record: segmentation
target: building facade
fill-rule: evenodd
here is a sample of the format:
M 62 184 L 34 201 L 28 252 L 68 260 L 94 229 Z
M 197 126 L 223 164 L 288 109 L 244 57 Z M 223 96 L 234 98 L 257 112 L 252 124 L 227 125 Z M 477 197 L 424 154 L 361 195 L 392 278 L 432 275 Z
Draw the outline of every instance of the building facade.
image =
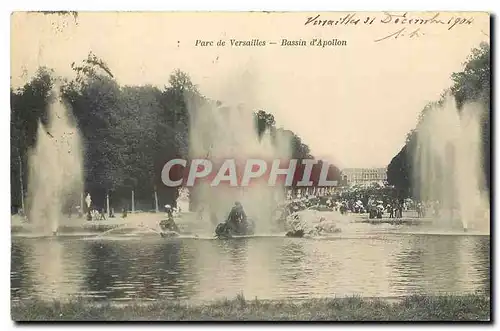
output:
M 387 182 L 387 168 L 347 168 L 342 170 L 342 177 L 343 181 L 349 185 L 364 184 L 368 184 L 378 182 Z

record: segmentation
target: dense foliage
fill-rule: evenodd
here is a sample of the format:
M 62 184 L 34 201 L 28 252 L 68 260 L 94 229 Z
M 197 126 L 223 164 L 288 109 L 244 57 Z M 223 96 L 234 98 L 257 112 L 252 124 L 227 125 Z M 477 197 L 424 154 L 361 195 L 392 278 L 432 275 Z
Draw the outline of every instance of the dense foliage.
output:
M 490 140 L 491 131 L 490 126 L 491 111 L 490 98 L 491 81 L 490 80 L 490 44 L 482 43 L 479 48 L 473 49 L 471 54 L 464 65 L 463 71 L 452 74 L 453 85 L 448 92 L 452 93 L 456 100 L 459 111 L 466 102 L 480 102 L 484 107 L 484 112 L 482 124 L 482 136 L 483 168 L 485 180 L 485 188 L 490 190 L 490 153 L 491 149 Z M 405 145 L 397 155 L 393 158 L 388 167 L 388 182 L 396 187 L 400 195 L 405 196 L 413 196 L 412 171 L 412 159 L 416 146 L 416 139 L 420 124 L 428 111 L 432 111 L 431 103 L 422 110 L 417 127 L 408 134 Z M 442 98 L 438 103 L 443 102 L 444 94 Z
M 173 73 L 164 88 L 149 86 L 119 86 L 105 62 L 91 53 L 80 65 L 71 64 L 77 78 L 70 80 L 62 80 L 62 97 L 71 107 L 83 140 L 85 192 L 90 192 L 97 207 L 104 207 L 106 192 L 110 194 L 111 204 L 116 208 L 130 207 L 131 191 L 135 191 L 136 209 L 150 210 L 154 208 L 154 190 L 158 193 L 160 204 L 173 203 L 178 192 L 163 185 L 161 181 L 161 171 L 167 160 L 178 157 L 187 158 L 189 145 L 189 115 L 187 101 L 200 104 L 211 101 L 200 93 L 187 74 L 178 70 Z M 38 121 L 46 124 L 49 95 L 54 83 L 61 80 L 48 68 L 40 68 L 37 74 L 22 88 L 11 91 L 11 203 L 15 212 L 21 205 L 20 174 L 21 168 L 25 193 L 28 185 L 27 152 L 36 145 Z M 273 115 L 263 110 L 255 111 L 255 126 L 259 136 L 269 129 L 273 135 L 282 128 L 277 128 Z M 292 138 L 293 157 L 298 159 L 311 158 L 309 147 L 293 132 L 289 131 Z M 328 179 L 335 179 L 340 172 L 332 166 Z

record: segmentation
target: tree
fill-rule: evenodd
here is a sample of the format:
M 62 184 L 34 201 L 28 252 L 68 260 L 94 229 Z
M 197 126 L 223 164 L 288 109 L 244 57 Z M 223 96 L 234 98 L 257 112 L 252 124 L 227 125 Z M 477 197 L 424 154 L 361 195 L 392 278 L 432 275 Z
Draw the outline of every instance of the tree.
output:
M 261 138 L 265 131 L 268 130 L 274 133 L 274 132 L 276 128 L 275 127 L 276 122 L 273 115 L 264 111 L 265 110 L 258 110 L 254 115 L 255 120 L 255 124 L 258 136 Z
M 48 119 L 46 111 L 48 103 L 49 95 L 53 85 L 53 72 L 47 68 L 41 67 L 37 72 L 31 81 L 30 81 L 21 88 L 16 90 L 11 90 L 11 117 L 10 128 L 11 150 L 11 204 L 15 213 L 21 206 L 21 193 L 20 178 L 23 177 L 23 189 L 26 191 L 28 179 L 27 158 L 29 150 L 35 146 L 39 121 L 46 125 Z
M 72 64 L 76 77 L 70 81 L 55 76 L 53 71 L 43 67 L 22 89 L 11 90 L 11 193 L 13 209 L 18 209 L 20 202 L 20 159 L 25 172 L 27 151 L 35 146 L 39 120 L 46 125 L 48 99 L 55 82 L 62 83 L 61 92 L 65 102 L 70 106 L 82 138 L 85 192 L 90 192 L 95 206 L 102 209 L 105 205 L 105 196 L 109 192 L 113 208 L 126 207 L 130 200 L 130 191 L 134 190 L 137 205 L 142 205 L 146 208 L 154 207 L 153 190 L 157 190 L 160 203 L 173 204 L 178 194 L 177 189 L 166 187 L 161 180 L 161 173 L 166 162 L 173 158 L 189 158 L 190 121 L 194 111 L 221 104 L 202 95 L 187 73 L 177 70 L 173 72 L 164 88 L 149 86 L 120 86 L 106 62 L 91 52 L 80 64 Z M 275 139 L 277 134 L 289 136 L 292 149 L 292 157 L 299 159 L 312 158 L 309 147 L 292 130 L 276 129 L 274 115 L 259 109 L 255 114 L 256 133 L 261 137 L 267 129 Z
M 206 102 L 205 98 L 199 93 L 196 85 L 192 83 L 191 79 L 188 74 L 176 69 L 170 76 L 168 83 L 158 96 L 160 109 L 155 126 L 156 135 L 155 162 L 156 183 L 163 200 L 174 202 L 178 195 L 177 189 L 167 188 L 161 181 L 161 172 L 165 163 L 174 158 L 180 158 L 189 159 L 189 135 L 190 109 L 196 109 Z
M 451 90 L 457 101 L 460 108 L 465 101 L 478 101 L 483 103 L 488 106 L 490 102 L 491 86 L 490 75 L 491 77 L 490 62 L 490 46 L 486 43 L 481 43 L 480 47 L 473 49 L 467 60 L 464 64 L 464 71 L 452 74 L 452 79 L 454 83 Z
M 421 112 L 416 128 L 410 132 L 407 136 L 405 145 L 402 149 L 391 161 L 388 167 L 388 182 L 396 187 L 399 194 L 407 196 L 413 194 L 415 186 L 412 180 L 413 171 L 412 166 L 412 161 L 416 151 L 419 127 L 425 118 L 425 116 L 443 102 L 448 91 L 455 97 L 460 112 L 465 102 L 478 102 L 484 105 L 485 111 L 482 118 L 482 139 L 484 160 L 483 161 L 483 170 L 486 180 L 486 188 L 490 190 L 490 137 L 491 133 L 490 124 L 490 95 L 491 91 L 490 84 L 490 47 L 487 43 L 482 43 L 479 48 L 473 49 L 464 66 L 463 71 L 452 74 L 453 84 L 451 88 L 443 93 L 440 100 L 436 102 L 428 104 Z
M 71 65 L 71 67 L 77 75 L 75 82 L 82 83 L 90 78 L 93 79 L 100 79 L 103 75 L 103 73 L 109 77 L 114 78 L 113 74 L 106 63 L 101 59 L 96 56 L 93 52 L 89 52 L 87 59 L 83 60 L 81 65 L 76 65 L 74 61 Z

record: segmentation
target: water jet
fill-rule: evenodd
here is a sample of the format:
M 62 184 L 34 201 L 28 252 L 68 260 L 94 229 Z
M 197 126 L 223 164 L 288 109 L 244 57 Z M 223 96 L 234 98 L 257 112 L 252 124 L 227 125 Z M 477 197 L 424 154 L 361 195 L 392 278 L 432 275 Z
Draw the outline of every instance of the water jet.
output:
M 441 104 L 435 104 L 427 111 L 419 124 L 417 133 L 416 150 L 414 154 L 414 182 L 418 196 L 423 201 L 429 204 L 433 212 L 432 216 L 439 227 L 452 228 L 461 227 L 465 233 L 470 229 L 485 231 L 489 232 L 489 203 L 485 187 L 482 162 L 481 122 L 484 110 L 481 105 L 474 103 L 469 103 L 458 109 L 454 98 L 448 95 Z
M 273 137 L 268 129 L 261 135 L 256 131 L 254 114 L 252 110 L 241 105 L 233 106 L 208 103 L 202 106 L 190 106 L 190 148 L 189 153 L 192 158 L 203 158 L 217 165 L 223 160 L 229 158 L 244 162 L 249 159 L 289 159 L 291 155 L 290 150 L 290 137 L 278 134 Z M 255 230 L 260 233 L 273 231 L 273 225 L 270 221 L 277 205 L 285 200 L 285 190 L 282 185 L 270 186 L 264 178 L 252 182 L 252 186 L 242 187 L 230 187 L 229 185 L 213 187 L 209 183 L 201 182 L 192 189 L 199 203 L 205 206 L 205 212 L 214 215 L 221 223 L 225 220 L 231 208 L 235 201 L 240 201 L 249 217 L 255 221 Z M 213 233 L 215 225 L 210 222 L 206 222 L 206 231 Z
M 48 120 L 45 126 L 39 120 L 36 143 L 33 149 L 29 152 L 28 165 L 29 169 L 28 186 L 28 217 L 33 231 L 43 235 L 56 235 L 59 225 L 64 217 L 63 210 L 74 207 L 78 204 L 83 185 L 82 147 L 80 135 L 71 113 L 69 106 L 65 104 L 60 95 L 60 87 L 57 83 L 53 85 L 47 110 L 47 116 Z

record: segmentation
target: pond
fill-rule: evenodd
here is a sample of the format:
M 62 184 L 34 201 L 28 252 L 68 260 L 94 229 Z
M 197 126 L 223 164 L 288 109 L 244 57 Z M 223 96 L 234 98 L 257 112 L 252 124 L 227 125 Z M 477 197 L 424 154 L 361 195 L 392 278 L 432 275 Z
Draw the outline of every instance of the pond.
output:
M 87 236 L 65 236 L 50 238 L 33 238 L 17 236 L 12 237 L 11 290 L 12 301 L 34 298 L 45 299 L 67 299 L 74 296 L 100 301 L 115 301 L 171 299 L 193 302 L 203 302 L 224 298 L 232 298 L 241 293 L 248 299 L 296 299 L 356 295 L 367 297 L 396 297 L 415 293 L 430 294 L 444 294 L 485 293 L 490 291 L 490 237 L 485 235 L 406 232 L 391 227 L 385 228 L 368 225 L 362 229 L 329 237 L 311 239 L 268 236 L 222 240 L 210 238 L 163 238 L 153 235 L 122 236 L 94 238 Z

